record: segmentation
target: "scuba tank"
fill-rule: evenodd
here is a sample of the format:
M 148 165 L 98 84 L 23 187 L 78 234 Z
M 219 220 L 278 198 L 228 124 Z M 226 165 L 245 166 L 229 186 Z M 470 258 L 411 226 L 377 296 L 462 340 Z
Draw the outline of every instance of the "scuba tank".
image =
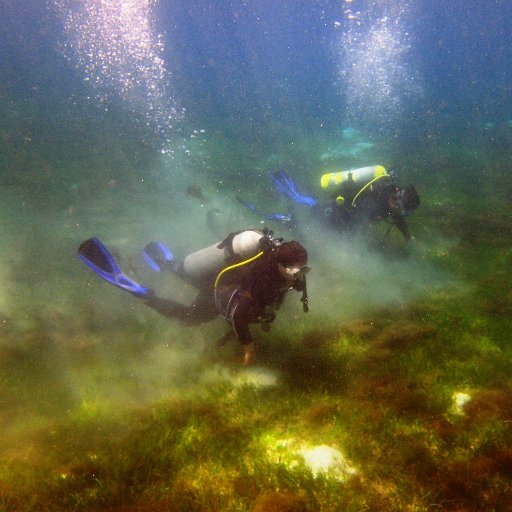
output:
M 348 202 L 353 206 L 360 195 L 375 182 L 382 178 L 391 176 L 382 165 L 375 165 L 355 169 L 324 174 L 321 178 L 321 188 L 330 192 L 343 195 L 337 195 L 335 199 L 337 204 L 342 205 Z
M 322 189 L 332 191 L 337 189 L 342 185 L 349 181 L 353 181 L 357 183 L 364 181 L 368 181 L 388 175 L 385 168 L 380 165 L 374 165 L 355 169 L 329 173 L 322 175 L 320 184 Z
M 215 277 L 224 267 L 238 261 L 245 260 L 254 256 L 262 249 L 261 240 L 268 235 L 262 231 L 256 230 L 247 230 L 233 233 L 232 233 L 225 239 L 210 246 L 199 250 L 186 256 L 183 262 L 182 273 L 189 279 L 193 281 L 198 281 L 208 278 Z

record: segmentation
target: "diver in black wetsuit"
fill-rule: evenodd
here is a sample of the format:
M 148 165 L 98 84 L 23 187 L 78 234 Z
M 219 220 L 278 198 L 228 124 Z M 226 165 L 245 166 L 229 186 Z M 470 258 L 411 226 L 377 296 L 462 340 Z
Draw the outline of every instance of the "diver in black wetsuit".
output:
M 266 331 L 288 292 L 293 289 L 301 292 L 304 311 L 308 309 L 305 273 L 309 270 L 306 251 L 297 241 L 285 242 L 273 238 L 269 232 L 250 230 L 231 234 L 221 243 L 188 256 L 183 262 L 176 262 L 168 249 L 161 243 L 156 242 L 146 245 L 143 255 L 150 266 L 155 270 L 168 269 L 199 289 L 199 293 L 192 304 L 185 305 L 170 299 L 157 297 L 153 291 L 135 282 L 123 274 L 112 256 L 99 240 L 92 238 L 82 243 L 79 249 L 80 258 L 99 275 L 111 283 L 130 292 L 151 308 L 169 318 L 176 318 L 190 325 L 201 324 L 212 320 L 219 315 L 223 316 L 233 329 L 244 349 L 244 364 L 250 364 L 255 358 L 255 348 L 249 328 L 250 323 L 260 323 Z M 243 253 L 252 252 L 253 256 L 243 259 L 233 249 L 238 245 Z M 219 261 L 221 265 L 220 272 L 218 266 Z
M 316 205 L 312 208 L 332 227 L 341 232 L 354 232 L 377 222 L 386 221 L 395 226 L 401 233 L 405 241 L 409 241 L 411 237 L 406 221 L 406 217 L 413 213 L 419 205 L 420 199 L 414 187 L 410 184 L 402 189 L 389 175 L 356 197 L 362 187 L 351 183 L 347 183 L 339 189 L 333 198 L 327 202 Z
M 417 209 L 420 203 L 420 198 L 414 187 L 410 185 L 402 188 L 396 181 L 392 173 L 387 173 L 384 167 L 377 165 L 346 171 L 324 174 L 321 178 L 321 188 L 325 190 L 328 198 L 322 201 L 300 193 L 291 177 L 283 171 L 271 175 L 275 188 L 295 204 L 309 208 L 313 216 L 321 220 L 330 227 L 340 232 L 352 232 L 363 229 L 374 223 L 384 220 L 397 227 L 407 242 L 411 237 L 405 219 Z M 294 214 L 264 214 L 253 205 L 239 199 L 243 205 L 270 220 L 278 220 L 292 232 L 298 227 Z

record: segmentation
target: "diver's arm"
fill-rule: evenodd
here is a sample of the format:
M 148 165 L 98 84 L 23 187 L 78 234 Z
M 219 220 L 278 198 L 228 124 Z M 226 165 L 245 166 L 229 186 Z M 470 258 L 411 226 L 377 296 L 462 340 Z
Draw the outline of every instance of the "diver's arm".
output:
M 237 337 L 242 345 L 247 345 L 252 343 L 252 337 L 249 328 L 249 322 L 251 305 L 247 299 L 241 298 L 234 307 L 231 314 L 231 323 Z
M 393 216 L 393 219 L 394 223 L 399 230 L 402 234 L 404 238 L 405 241 L 410 241 L 411 237 L 407 224 L 403 215 L 395 215 L 397 216 Z
M 248 304 L 241 301 L 235 308 L 232 315 L 232 325 L 236 335 L 242 346 L 244 352 L 243 363 L 246 366 L 254 362 L 256 355 L 255 347 L 249 328 L 249 310 L 246 309 Z
M 274 307 L 275 311 L 279 310 L 283 303 L 286 296 L 288 292 L 288 290 L 282 290 L 279 295 L 276 299 L 274 303 Z
M 256 351 L 249 328 L 251 312 L 254 306 L 254 300 L 249 296 L 241 293 L 238 299 L 237 297 L 237 302 L 233 308 L 230 316 L 231 324 L 236 335 L 241 344 L 244 351 L 243 365 L 248 365 L 254 362 L 256 355 Z

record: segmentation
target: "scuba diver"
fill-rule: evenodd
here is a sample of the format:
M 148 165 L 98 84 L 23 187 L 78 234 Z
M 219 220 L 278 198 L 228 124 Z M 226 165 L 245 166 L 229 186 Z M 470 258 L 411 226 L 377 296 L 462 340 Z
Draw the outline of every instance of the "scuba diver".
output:
M 388 173 L 382 165 L 375 165 L 356 169 L 324 174 L 320 179 L 321 188 L 329 194 L 329 201 L 318 207 L 322 214 L 332 226 L 341 231 L 351 230 L 384 220 L 395 226 L 401 233 L 405 241 L 409 241 L 411 237 L 405 218 L 413 213 L 418 207 L 420 203 L 419 195 L 413 186 L 400 187 L 392 173 Z
M 296 185 L 287 173 L 283 171 L 271 175 L 272 182 L 278 191 L 294 203 L 309 208 L 314 215 L 328 225 L 340 232 L 348 232 L 357 230 L 383 220 L 397 227 L 403 236 L 404 240 L 409 241 L 411 237 L 405 218 L 414 212 L 420 204 L 420 198 L 413 185 L 401 188 L 398 184 L 392 172 L 388 173 L 382 165 L 376 165 L 356 169 L 324 174 L 320 181 L 321 188 L 327 193 L 327 199 L 322 202 L 299 192 Z M 278 220 L 291 230 L 295 229 L 296 221 L 293 214 L 263 214 L 254 206 L 239 199 L 243 205 L 270 220 Z
M 188 255 L 182 262 L 176 261 L 172 253 L 166 245 L 160 242 L 150 242 L 142 252 L 143 258 L 150 268 L 156 272 L 171 271 L 199 290 L 197 297 L 189 306 L 170 299 L 157 297 L 154 291 L 140 284 L 123 274 L 120 267 L 112 255 L 98 239 L 91 238 L 83 242 L 78 249 L 79 255 L 83 262 L 97 274 L 110 283 L 128 292 L 165 317 L 178 319 L 189 325 L 198 325 L 212 320 L 219 315 L 223 316 L 232 329 L 223 336 L 219 343 L 224 344 L 233 331 L 244 348 L 244 365 L 252 363 L 255 358 L 255 348 L 249 328 L 250 323 L 260 323 L 263 330 L 268 330 L 288 292 L 293 289 L 302 292 L 303 312 L 309 311 L 306 284 L 306 274 L 310 268 L 307 264 L 307 252 L 297 241 L 284 242 L 281 238 L 274 238 L 273 233 L 266 229 L 260 230 L 247 230 L 231 233 L 223 241 Z

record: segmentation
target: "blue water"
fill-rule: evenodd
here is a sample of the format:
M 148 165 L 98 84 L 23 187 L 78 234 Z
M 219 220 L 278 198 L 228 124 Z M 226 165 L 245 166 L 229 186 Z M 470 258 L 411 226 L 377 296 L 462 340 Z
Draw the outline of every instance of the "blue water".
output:
M 161 76 L 152 75 L 159 93 L 156 106 L 144 86 L 123 98 L 121 81 L 108 75 L 130 70 L 142 80 L 147 69 L 132 54 L 116 64 L 117 68 L 97 68 L 88 80 L 85 59 L 76 52 L 108 51 L 112 43 L 104 33 L 102 42 L 95 38 L 93 24 L 79 30 L 79 37 L 66 25 L 66 16 L 77 26 L 78 12 L 92 10 L 94 2 L 85 2 L 82 7 L 65 1 L 4 4 L 2 8 L 1 47 L 2 103 L 7 106 L 11 102 L 31 102 L 45 124 L 62 125 L 61 115 L 77 116 L 73 109 L 87 104 L 87 115 L 95 116 L 94 108 L 133 111 L 157 125 L 156 131 L 168 138 L 185 125 L 195 125 L 207 128 L 221 125 L 230 137 L 264 138 L 265 129 L 281 125 L 286 142 L 298 132 L 333 133 L 348 122 L 384 138 L 407 136 L 421 143 L 426 127 L 445 137 L 480 129 L 486 125 L 498 128 L 512 119 L 510 90 L 512 41 L 509 31 L 512 9 L 508 2 L 461 1 L 434 3 L 410 0 L 389 2 L 355 0 L 351 2 L 280 2 L 278 8 L 271 2 L 195 2 L 191 7 L 185 2 L 160 2 L 147 8 L 152 33 L 161 35 L 160 57 L 166 62 Z M 177 108 L 169 121 L 158 119 L 159 109 Z M 125 33 L 137 27 L 126 25 L 117 29 Z

